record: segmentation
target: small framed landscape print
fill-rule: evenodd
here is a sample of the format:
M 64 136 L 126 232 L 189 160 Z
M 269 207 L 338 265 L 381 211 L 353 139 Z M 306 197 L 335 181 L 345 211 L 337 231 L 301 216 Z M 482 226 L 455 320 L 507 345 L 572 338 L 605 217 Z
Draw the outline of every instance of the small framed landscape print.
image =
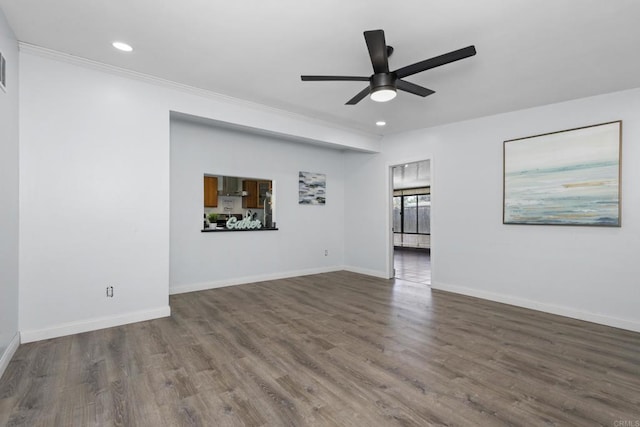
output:
M 503 148 L 503 224 L 604 226 L 621 227 L 621 139 L 622 121 L 607 123 L 505 141 Z

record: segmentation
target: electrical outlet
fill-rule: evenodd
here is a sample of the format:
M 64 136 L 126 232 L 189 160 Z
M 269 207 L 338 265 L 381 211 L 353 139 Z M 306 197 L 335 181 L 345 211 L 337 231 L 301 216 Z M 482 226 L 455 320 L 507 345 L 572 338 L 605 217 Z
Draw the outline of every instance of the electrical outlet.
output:
M 325 257 L 328 256 L 328 251 L 329 250 L 325 249 L 324 254 Z

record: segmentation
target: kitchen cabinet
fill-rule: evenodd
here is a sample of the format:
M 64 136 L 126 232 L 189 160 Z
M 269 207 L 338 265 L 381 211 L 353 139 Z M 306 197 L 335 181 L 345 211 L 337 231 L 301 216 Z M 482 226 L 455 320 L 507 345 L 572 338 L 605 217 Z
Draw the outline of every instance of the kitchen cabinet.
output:
M 243 180 L 242 186 L 243 192 L 247 192 L 242 198 L 242 207 L 246 209 L 249 208 L 258 208 L 258 189 L 256 180 Z
M 243 208 L 256 208 L 260 209 L 264 208 L 264 201 L 267 191 L 271 191 L 272 183 L 271 181 L 261 180 L 243 180 L 243 189 L 247 194 L 243 198 L 242 204 Z
M 218 207 L 218 178 L 210 176 L 204 176 L 204 207 Z

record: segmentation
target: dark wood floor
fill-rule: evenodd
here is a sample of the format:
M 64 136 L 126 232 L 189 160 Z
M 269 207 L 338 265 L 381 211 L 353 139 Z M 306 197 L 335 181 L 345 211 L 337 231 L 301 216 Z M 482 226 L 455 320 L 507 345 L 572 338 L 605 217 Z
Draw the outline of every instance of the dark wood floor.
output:
M 411 426 L 444 425 L 477 426 L 508 425 L 627 426 L 640 420 L 640 334 L 432 290 L 423 285 L 404 281 L 388 281 L 345 272 L 338 272 L 171 296 L 173 317 L 21 345 L 0 382 L 0 425 L 49 426 L 178 426 L 182 425 L 217 426 Z

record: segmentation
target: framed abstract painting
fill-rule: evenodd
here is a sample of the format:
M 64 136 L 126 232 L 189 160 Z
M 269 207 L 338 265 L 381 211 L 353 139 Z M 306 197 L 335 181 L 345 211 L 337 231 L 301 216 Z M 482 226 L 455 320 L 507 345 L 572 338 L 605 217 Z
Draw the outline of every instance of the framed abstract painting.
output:
M 321 173 L 304 172 L 300 170 L 299 175 L 299 204 L 322 205 L 326 204 L 326 175 Z
M 621 227 L 621 141 L 622 121 L 601 124 L 505 141 L 503 148 L 503 224 L 602 226 Z

